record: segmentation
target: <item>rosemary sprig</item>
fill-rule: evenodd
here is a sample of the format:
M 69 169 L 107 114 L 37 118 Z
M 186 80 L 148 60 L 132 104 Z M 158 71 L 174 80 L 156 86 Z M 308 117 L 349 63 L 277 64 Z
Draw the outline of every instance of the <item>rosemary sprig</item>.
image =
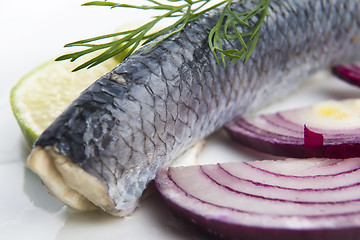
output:
M 245 63 L 255 48 L 259 35 L 259 30 L 265 18 L 269 4 L 269 0 L 261 0 L 259 4 L 251 11 L 239 14 L 235 14 L 231 9 L 232 0 L 225 0 L 221 1 L 216 4 L 210 5 L 211 0 L 167 0 L 168 4 L 161 3 L 155 0 L 148 0 L 149 5 L 135 5 L 104 1 L 94 1 L 83 4 L 85 6 L 104 6 L 114 8 L 130 8 L 144 10 L 161 10 L 161 14 L 155 17 L 149 22 L 135 29 L 100 36 L 82 40 L 67 44 L 65 47 L 84 47 L 85 49 L 60 56 L 56 61 L 67 60 L 73 61 L 89 53 L 100 51 L 98 55 L 77 67 L 73 71 L 92 67 L 123 52 L 123 59 L 132 54 L 141 44 L 148 42 L 163 34 L 167 34 L 149 46 L 144 51 L 148 51 L 161 41 L 182 30 L 188 22 L 194 21 L 212 9 L 225 5 L 216 25 L 210 32 L 208 37 L 210 48 L 217 60 L 225 65 L 225 58 L 231 58 L 234 60 L 244 59 Z M 170 18 L 178 18 L 174 23 L 155 33 L 150 33 L 150 30 L 161 21 Z M 222 49 L 222 41 L 227 41 L 235 38 L 239 40 L 243 48 L 227 50 Z M 255 25 L 252 29 L 246 22 L 255 15 L 259 16 Z M 240 33 L 237 28 L 238 24 L 249 28 L 248 32 Z M 243 40 L 247 36 L 247 42 Z M 231 34 L 228 29 L 232 29 Z

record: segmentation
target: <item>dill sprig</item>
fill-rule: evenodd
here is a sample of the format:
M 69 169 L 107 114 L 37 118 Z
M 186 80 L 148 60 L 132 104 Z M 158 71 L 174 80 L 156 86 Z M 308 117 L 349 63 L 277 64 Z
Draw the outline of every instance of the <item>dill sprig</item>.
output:
M 59 56 L 56 61 L 67 60 L 74 61 L 83 56 L 93 52 L 99 52 L 97 56 L 76 67 L 73 72 L 85 68 L 90 68 L 96 65 L 122 53 L 123 59 L 130 55 L 141 45 L 155 39 L 161 35 L 165 35 L 147 47 L 144 51 L 148 51 L 160 42 L 174 34 L 181 31 L 188 23 L 197 19 L 202 16 L 207 12 L 222 5 L 225 5 L 216 25 L 210 32 L 208 37 L 210 48 L 217 60 L 225 65 L 225 58 L 231 58 L 235 61 L 243 58 L 245 63 L 255 48 L 259 35 L 259 30 L 267 12 L 269 4 L 269 0 L 262 0 L 252 11 L 236 14 L 231 9 L 232 0 L 225 0 L 221 1 L 216 4 L 210 5 L 211 0 L 167 0 L 167 4 L 159 2 L 155 0 L 148 0 L 149 5 L 140 5 L 124 4 L 106 1 L 94 1 L 83 4 L 85 6 L 104 6 L 114 8 L 129 8 L 143 10 L 161 10 L 161 14 L 156 16 L 150 21 L 135 29 L 119 32 L 86 39 L 66 44 L 65 47 L 82 47 L 86 49 Z M 234 38 L 238 39 L 242 45 L 242 49 L 234 49 L 226 50 L 222 49 L 222 40 L 227 41 Z M 178 19 L 173 23 L 159 31 L 151 34 L 150 30 L 161 21 L 170 18 Z M 259 16 L 255 25 L 252 29 L 246 22 L 255 15 Z M 238 24 L 249 28 L 248 32 L 240 33 L 237 28 Z M 229 29 L 233 32 L 229 35 Z M 247 42 L 243 39 L 247 37 Z
M 269 4 L 269 0 L 261 0 L 257 6 L 252 10 L 236 14 L 231 9 L 232 0 L 228 0 L 215 26 L 211 30 L 208 37 L 209 46 L 217 61 L 221 61 L 224 67 L 226 58 L 231 58 L 233 63 L 234 62 L 241 59 L 246 62 L 252 54 L 258 41 L 259 37 L 260 28 L 263 23 L 265 18 L 268 13 Z M 242 47 L 241 49 L 232 49 L 224 50 L 222 46 L 224 40 L 228 41 L 231 39 L 237 39 L 240 43 Z M 255 16 L 259 17 L 252 28 L 247 22 Z M 237 26 L 243 26 L 243 29 L 248 29 L 244 32 L 240 32 Z M 246 38 L 246 41 L 243 39 Z

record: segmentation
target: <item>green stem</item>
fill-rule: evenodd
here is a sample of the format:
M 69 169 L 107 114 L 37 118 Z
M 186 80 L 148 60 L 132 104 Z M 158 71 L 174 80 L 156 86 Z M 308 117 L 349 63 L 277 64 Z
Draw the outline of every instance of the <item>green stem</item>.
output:
M 152 44 L 143 51 L 145 52 L 150 51 L 155 45 L 164 40 L 181 31 L 185 28 L 186 24 L 197 19 L 211 10 L 223 5 L 225 6 L 221 13 L 215 26 L 210 31 L 208 37 L 208 42 L 210 49 L 218 63 L 221 62 L 224 67 L 226 58 L 232 58 L 232 62 L 242 59 L 246 62 L 250 57 L 258 41 L 260 29 L 268 12 L 269 4 L 269 0 L 259 0 L 259 4 L 249 11 L 236 14 L 231 10 L 232 0 L 224 0 L 218 3 L 207 6 L 212 0 L 168 0 L 168 5 L 154 0 L 147 0 L 152 5 L 142 5 L 142 6 L 104 1 L 93 1 L 83 4 L 85 6 L 104 6 L 114 8 L 130 8 L 142 10 L 160 10 L 166 12 L 156 17 L 151 21 L 135 29 L 114 33 L 86 39 L 66 44 L 65 47 L 83 47 L 87 49 L 60 56 L 55 60 L 68 60 L 73 61 L 89 53 L 104 50 L 99 55 L 77 67 L 74 71 L 86 68 L 92 67 L 126 50 L 125 58 L 131 54 L 144 42 L 148 42 L 166 33 L 166 35 Z M 149 33 L 161 20 L 175 17 L 179 19 L 174 23 L 155 33 Z M 236 39 L 241 43 L 242 49 L 231 49 L 227 50 L 223 49 L 223 43 L 232 39 Z M 255 16 L 259 18 L 252 29 L 247 22 Z M 95 43 L 98 41 L 105 41 L 112 38 L 113 39 L 104 43 Z M 243 32 L 238 31 L 242 25 Z

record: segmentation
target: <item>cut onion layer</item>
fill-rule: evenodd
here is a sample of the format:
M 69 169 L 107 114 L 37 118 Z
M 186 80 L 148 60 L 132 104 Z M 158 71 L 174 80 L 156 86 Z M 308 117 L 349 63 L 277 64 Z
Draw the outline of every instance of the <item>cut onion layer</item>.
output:
M 280 156 L 303 158 L 313 157 L 336 158 L 345 158 L 360 157 L 360 99 L 351 99 L 340 101 L 325 101 L 312 106 L 300 108 L 269 114 L 253 116 L 246 118 L 240 118 L 226 126 L 227 130 L 233 138 L 239 143 L 262 152 Z
M 360 238 L 360 158 L 352 158 L 347 160 L 327 159 L 291 159 L 275 161 L 266 160 L 262 161 L 244 162 L 182 167 L 175 167 L 160 171 L 155 180 L 156 186 L 174 214 L 181 219 L 209 236 L 221 239 L 263 239 L 278 239 L 296 239 L 347 240 Z
M 335 74 L 335 75 L 349 83 L 357 86 L 360 87 L 360 63 L 353 63 L 351 64 L 346 64 L 334 66 L 332 69 L 333 74 Z

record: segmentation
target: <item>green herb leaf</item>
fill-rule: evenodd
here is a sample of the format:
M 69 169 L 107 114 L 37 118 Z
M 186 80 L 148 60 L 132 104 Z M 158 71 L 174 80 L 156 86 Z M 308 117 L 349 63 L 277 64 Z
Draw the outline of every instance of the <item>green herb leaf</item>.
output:
M 74 42 L 65 45 L 65 47 L 81 47 L 85 49 L 61 56 L 56 59 L 57 61 L 68 60 L 73 61 L 87 54 L 94 52 L 99 52 L 97 56 L 74 69 L 73 71 L 92 67 L 100 63 L 121 53 L 124 58 L 128 57 L 141 45 L 152 40 L 161 35 L 169 33 L 146 48 L 145 52 L 150 50 L 160 42 L 176 33 L 181 31 L 185 27 L 187 23 L 195 20 L 211 10 L 225 4 L 225 6 L 220 15 L 216 25 L 211 29 L 208 38 L 209 46 L 217 61 L 225 66 L 225 58 L 232 58 L 232 62 L 242 59 L 245 63 L 249 58 L 254 50 L 259 37 L 260 28 L 268 11 L 269 5 L 269 0 L 260 0 L 259 4 L 252 10 L 238 14 L 235 14 L 231 9 L 232 0 L 224 0 L 212 5 L 210 4 L 211 0 L 167 0 L 167 4 L 161 3 L 155 0 L 148 0 L 149 5 L 138 5 L 124 4 L 106 1 L 93 1 L 83 4 L 83 6 L 102 6 L 114 8 L 130 8 L 142 10 L 161 10 L 161 15 L 155 16 L 153 20 L 135 29 L 95 37 Z M 155 33 L 149 32 L 161 21 L 169 18 L 179 18 L 174 23 Z M 236 49 L 224 50 L 222 47 L 224 41 L 228 41 L 231 39 L 236 39 L 241 43 L 242 49 Z M 259 17 L 253 28 L 247 23 L 254 15 Z M 243 26 L 246 32 L 240 32 L 237 26 Z
M 218 63 L 222 62 L 225 67 L 225 59 L 230 57 L 232 62 L 242 59 L 244 63 L 249 59 L 253 52 L 258 41 L 259 37 L 260 28 L 265 20 L 265 16 L 268 14 L 269 0 L 261 0 L 255 8 L 247 12 L 243 12 L 239 14 L 234 13 L 231 9 L 232 0 L 229 0 L 223 10 L 215 27 L 211 31 L 208 37 L 209 47 L 215 56 Z M 224 50 L 221 45 L 222 41 L 236 38 L 240 43 L 243 49 L 236 49 Z M 247 23 L 253 16 L 258 16 L 258 19 L 253 28 Z M 246 31 L 242 32 L 239 31 L 239 26 L 243 26 Z M 231 33 L 229 35 L 229 27 Z

